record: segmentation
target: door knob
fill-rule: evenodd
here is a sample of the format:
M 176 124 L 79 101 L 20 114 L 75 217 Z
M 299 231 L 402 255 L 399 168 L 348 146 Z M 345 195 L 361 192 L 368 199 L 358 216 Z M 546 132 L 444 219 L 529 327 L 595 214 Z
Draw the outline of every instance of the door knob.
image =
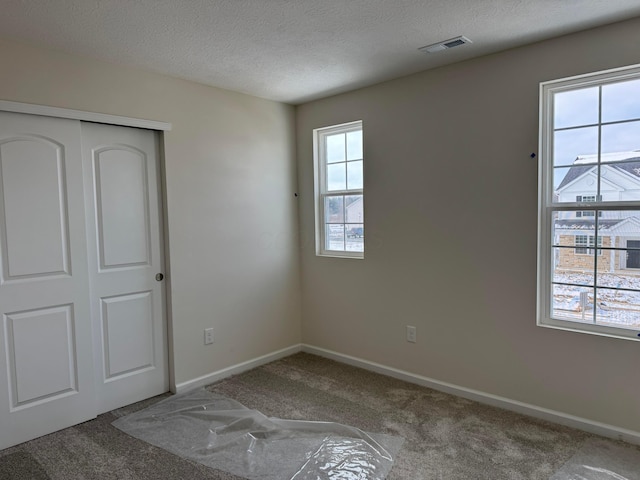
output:
M 162 273 L 157 273 L 155 276 L 156 281 L 160 282 L 161 281 L 163 280 L 164 276 Z

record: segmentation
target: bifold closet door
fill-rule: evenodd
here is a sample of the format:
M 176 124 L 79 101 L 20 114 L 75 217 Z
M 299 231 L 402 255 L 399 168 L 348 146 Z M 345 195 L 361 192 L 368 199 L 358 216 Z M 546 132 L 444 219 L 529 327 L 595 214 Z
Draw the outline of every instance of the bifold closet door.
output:
M 94 353 L 96 360 L 96 398 L 98 414 L 168 391 L 168 371 L 163 269 L 163 256 L 158 173 L 158 150 L 156 133 L 146 130 L 88 123 L 82 123 L 82 129 L 88 233 L 88 250 L 92 316 L 94 320 Z
M 84 203 L 80 122 L 46 117 L 0 112 L 0 317 L 0 448 L 4 448 L 95 417 L 94 377 Z

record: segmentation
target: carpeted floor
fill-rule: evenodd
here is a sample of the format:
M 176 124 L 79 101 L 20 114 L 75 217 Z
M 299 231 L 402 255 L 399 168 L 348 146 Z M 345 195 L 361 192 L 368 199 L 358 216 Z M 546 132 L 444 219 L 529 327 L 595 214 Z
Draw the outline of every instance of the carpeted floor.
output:
M 292 419 L 332 421 L 357 427 L 366 431 L 393 434 L 406 439 L 388 478 L 390 480 L 467 480 L 471 479 L 512 480 L 547 480 L 586 443 L 595 437 L 586 433 L 501 410 L 307 354 L 301 353 L 227 379 L 210 386 L 210 390 L 230 397 L 269 416 Z M 240 478 L 180 458 L 129 436 L 110 426 L 114 419 L 149 405 L 163 397 L 157 397 L 100 416 L 96 419 L 0 452 L 0 480 L 68 480 L 225 479 Z

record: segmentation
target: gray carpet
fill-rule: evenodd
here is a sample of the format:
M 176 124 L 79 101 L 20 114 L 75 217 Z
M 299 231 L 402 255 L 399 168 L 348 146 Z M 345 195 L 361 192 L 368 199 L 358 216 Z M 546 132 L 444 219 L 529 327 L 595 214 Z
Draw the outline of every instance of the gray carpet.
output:
M 547 480 L 595 437 L 586 433 L 501 410 L 307 354 L 301 353 L 216 383 L 208 388 L 270 416 L 293 419 L 331 421 L 354 426 L 366 431 L 398 435 L 406 440 L 387 479 L 392 480 L 466 480 L 470 479 L 513 480 Z M 101 479 L 135 480 L 158 479 L 236 479 L 240 478 L 177 457 L 165 451 L 128 436 L 110 425 L 114 419 L 149 405 L 163 397 L 157 397 L 100 416 L 96 419 L 0 452 L 0 480 L 32 479 L 37 480 Z M 618 442 L 604 440 L 613 446 L 625 445 Z

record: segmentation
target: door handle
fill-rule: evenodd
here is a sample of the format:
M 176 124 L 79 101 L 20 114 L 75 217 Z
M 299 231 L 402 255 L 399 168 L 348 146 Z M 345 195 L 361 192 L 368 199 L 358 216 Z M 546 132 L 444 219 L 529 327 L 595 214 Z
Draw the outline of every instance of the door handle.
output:
M 155 280 L 159 282 L 163 280 L 164 276 L 162 273 L 157 273 L 155 276 Z

